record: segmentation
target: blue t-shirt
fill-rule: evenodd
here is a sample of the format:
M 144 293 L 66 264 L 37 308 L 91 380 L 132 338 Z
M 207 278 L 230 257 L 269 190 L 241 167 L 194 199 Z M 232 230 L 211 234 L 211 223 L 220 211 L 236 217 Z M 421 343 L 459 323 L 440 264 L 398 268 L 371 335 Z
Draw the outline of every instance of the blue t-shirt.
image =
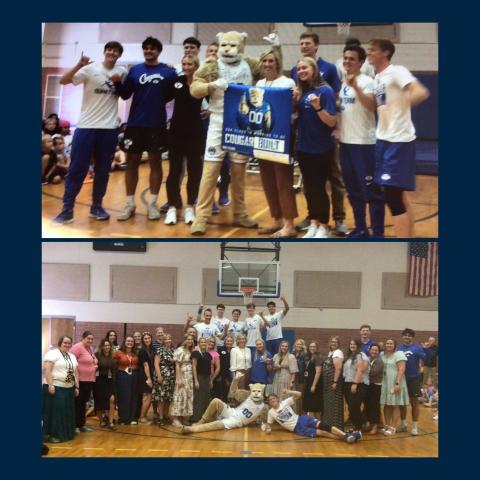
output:
M 361 341 L 360 340 L 361 346 L 361 348 L 364 354 L 365 353 L 368 357 L 369 355 L 369 354 L 371 346 L 374 342 L 371 338 L 368 342 L 364 343 Z
M 325 84 L 308 91 L 301 98 L 298 106 L 297 143 L 297 150 L 301 152 L 313 154 L 321 154 L 329 151 L 334 148 L 334 141 L 332 137 L 333 128 L 329 127 L 320 119 L 318 114 L 312 106 L 309 99 L 312 94 L 320 96 L 320 105 L 324 108 L 326 112 L 334 116 L 336 115 L 336 99 L 332 88 Z
M 117 91 L 122 99 L 128 99 L 133 95 L 127 125 L 131 127 L 150 128 L 166 128 L 166 111 L 165 104 L 173 98 L 173 91 L 172 86 L 177 77 L 175 69 L 161 63 L 155 66 L 149 66 L 144 63 L 132 67 L 122 84 L 116 84 Z
M 422 347 L 418 344 L 412 344 L 407 346 L 402 344 L 398 346 L 397 350 L 404 352 L 407 358 L 405 376 L 408 379 L 412 379 L 416 378 L 420 376 L 420 369 L 419 364 L 420 360 L 424 360 L 426 355 L 425 354 Z
M 256 352 L 252 354 L 252 366 L 250 374 L 250 382 L 253 383 L 272 384 L 273 372 L 267 371 L 267 364 L 262 361 L 263 355 L 259 355 L 258 356 Z M 267 358 L 272 359 L 272 355 L 268 352 L 266 352 Z M 273 365 L 272 361 L 269 365 Z
M 337 69 L 335 65 L 324 60 L 320 57 L 317 61 L 317 65 L 320 72 L 324 80 L 331 86 L 335 93 L 339 92 L 341 88 L 341 82 L 339 78 Z M 297 69 L 295 65 L 291 71 L 291 77 L 297 82 Z

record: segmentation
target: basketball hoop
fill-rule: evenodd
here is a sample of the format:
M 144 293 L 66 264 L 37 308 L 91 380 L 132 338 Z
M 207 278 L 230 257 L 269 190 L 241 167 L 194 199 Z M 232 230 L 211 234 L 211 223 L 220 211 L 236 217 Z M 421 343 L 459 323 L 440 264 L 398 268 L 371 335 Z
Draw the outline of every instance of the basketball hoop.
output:
M 256 291 L 257 290 L 253 287 L 242 286 L 241 288 L 240 286 L 240 290 L 243 294 L 244 300 L 244 305 L 248 305 L 248 304 L 253 302 L 253 296 Z
M 351 23 L 337 23 L 337 34 L 339 35 L 343 35 L 348 36 L 350 32 L 350 29 Z

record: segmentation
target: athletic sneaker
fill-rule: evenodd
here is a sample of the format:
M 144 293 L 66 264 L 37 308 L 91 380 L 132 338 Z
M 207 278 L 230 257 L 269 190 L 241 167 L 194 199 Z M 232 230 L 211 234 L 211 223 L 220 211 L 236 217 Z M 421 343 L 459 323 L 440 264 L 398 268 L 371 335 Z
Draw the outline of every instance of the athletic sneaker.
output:
M 86 426 L 84 426 L 80 428 L 80 431 L 83 432 L 88 433 L 86 432 L 91 432 L 94 430 Z
M 148 210 L 148 215 L 147 215 L 149 220 L 159 220 L 161 216 L 160 212 L 156 204 L 154 203 L 150 204 L 149 203 Z
M 417 436 L 418 434 L 418 427 L 413 426 L 410 433 L 412 434 L 410 435 Z
M 184 220 L 185 224 L 191 224 L 195 221 L 195 217 L 194 210 L 192 207 L 188 207 L 185 209 Z
M 361 431 L 354 431 L 353 434 L 355 438 L 356 443 L 357 442 L 361 440 L 362 439 L 362 435 Z
M 220 213 L 220 209 L 217 203 L 214 200 L 212 207 L 212 213 L 213 215 L 218 214 Z
M 134 420 L 130 422 L 130 425 L 138 425 L 138 422 Z
M 396 432 L 403 433 L 403 432 L 407 432 L 407 426 L 405 425 L 400 425 L 396 430 Z
M 75 434 L 79 434 L 80 432 L 80 428 L 76 427 L 74 431 Z
M 347 236 L 350 238 L 369 238 L 370 236 L 368 229 L 362 230 L 355 228 L 355 229 L 350 232 L 349 232 Z
M 117 218 L 118 221 L 125 221 L 134 216 L 136 210 L 136 206 L 134 205 L 127 204 L 124 208 L 122 212 Z
M 167 213 L 168 209 L 169 209 L 169 205 L 167 201 L 166 203 L 161 206 L 159 210 L 160 212 L 160 213 L 164 214 Z
M 347 443 L 352 443 L 356 442 L 356 438 L 353 432 L 350 432 L 345 434 L 344 438 Z
M 90 210 L 89 218 L 95 218 L 96 220 L 103 221 L 107 220 L 111 217 L 110 216 L 101 206 L 92 206 Z
M 228 196 L 228 192 L 226 192 L 220 194 L 219 201 L 220 206 L 227 206 L 231 204 L 230 200 Z
M 314 238 L 328 238 L 328 230 L 322 225 L 318 226 L 318 227 L 316 232 Z
M 295 228 L 300 231 L 305 231 L 309 229 L 310 225 L 310 220 L 307 216 L 301 223 L 297 225 L 296 226 Z
M 304 238 L 315 238 L 317 231 L 318 227 L 314 224 L 311 224 L 308 229 L 307 232 L 303 237 Z
M 74 219 L 73 210 L 62 210 L 62 212 L 53 219 L 53 223 L 56 224 L 61 225 L 65 224 L 72 223 Z
M 172 422 L 172 426 L 179 428 L 182 428 L 183 431 L 183 427 L 184 427 L 180 421 L 176 419 L 175 418 Z
M 174 207 L 170 207 L 168 211 L 165 219 L 164 222 L 167 225 L 175 225 L 177 221 L 176 210 L 176 208 Z
M 341 236 L 346 236 L 348 232 L 348 228 L 344 220 L 336 220 L 335 223 L 335 228 L 334 230 L 336 235 Z

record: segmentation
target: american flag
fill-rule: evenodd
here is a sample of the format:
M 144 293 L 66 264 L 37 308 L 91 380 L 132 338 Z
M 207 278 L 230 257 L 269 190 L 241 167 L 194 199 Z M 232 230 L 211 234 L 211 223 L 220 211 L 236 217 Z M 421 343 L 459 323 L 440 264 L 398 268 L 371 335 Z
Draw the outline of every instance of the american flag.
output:
M 438 244 L 435 242 L 413 242 L 409 244 L 408 260 L 409 264 L 409 286 L 408 290 L 410 295 L 415 296 L 438 296 Z

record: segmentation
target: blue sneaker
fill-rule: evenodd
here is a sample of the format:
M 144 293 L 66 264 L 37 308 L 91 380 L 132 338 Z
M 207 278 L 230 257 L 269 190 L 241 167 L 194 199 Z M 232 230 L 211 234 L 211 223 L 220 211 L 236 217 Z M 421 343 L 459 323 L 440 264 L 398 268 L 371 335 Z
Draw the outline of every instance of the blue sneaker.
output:
M 362 230 L 355 228 L 350 232 L 348 233 L 347 237 L 350 238 L 369 238 L 370 236 L 368 229 Z
M 353 435 L 355 438 L 355 442 L 357 442 L 361 440 L 362 439 L 362 435 L 361 431 L 355 431 L 354 430 Z
M 62 212 L 53 219 L 53 223 L 55 224 L 62 225 L 70 223 L 72 223 L 74 218 L 73 214 L 73 210 L 62 210 Z
M 92 206 L 90 212 L 89 217 L 91 218 L 95 218 L 96 220 L 103 221 L 107 220 L 111 217 L 110 216 L 101 206 Z
M 228 196 L 228 192 L 223 192 L 225 193 L 221 193 L 219 199 L 219 205 L 222 206 L 227 206 L 231 204 L 230 200 Z
M 213 215 L 218 214 L 220 213 L 220 209 L 216 202 L 213 202 L 212 209 L 212 213 Z
M 349 432 L 344 435 L 344 440 L 348 443 L 355 443 L 356 441 L 356 440 L 355 436 L 353 432 Z

